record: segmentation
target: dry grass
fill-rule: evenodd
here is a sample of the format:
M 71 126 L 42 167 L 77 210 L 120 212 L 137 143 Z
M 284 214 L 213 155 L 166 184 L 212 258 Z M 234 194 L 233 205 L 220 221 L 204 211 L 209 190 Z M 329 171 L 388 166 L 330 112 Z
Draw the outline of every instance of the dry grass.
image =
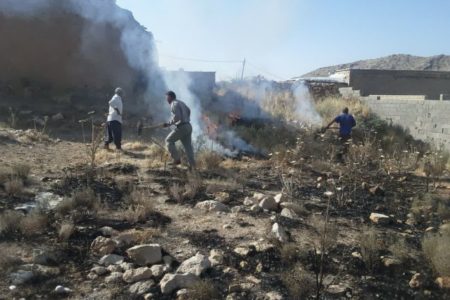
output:
M 297 260 L 299 255 L 298 254 L 298 248 L 295 244 L 291 243 L 290 243 L 282 245 L 280 250 L 280 254 L 281 260 L 284 264 L 288 265 L 291 264 Z
M 422 246 L 423 252 L 426 258 L 430 263 L 433 269 L 438 275 L 443 276 L 450 276 L 450 258 L 449 254 L 450 244 L 450 229 L 440 233 L 434 234 L 429 234 L 425 236 L 422 242 Z
M 18 246 L 13 244 L 2 243 L 1 245 L 0 243 L 0 270 L 2 270 L 2 272 L 7 272 L 13 267 L 20 264 L 22 261 L 18 256 L 22 249 Z
M 179 183 L 175 183 L 169 188 L 169 192 L 171 196 L 175 201 L 179 203 L 183 202 L 183 189 Z
M 313 277 L 304 270 L 301 265 L 297 264 L 299 265 L 294 266 L 290 271 L 287 271 L 281 275 L 281 278 L 285 287 L 287 288 L 289 295 L 289 299 L 296 300 L 301 300 L 306 299 L 314 293 L 315 283 Z
M 89 188 L 86 188 L 75 191 L 72 197 L 64 199 L 56 208 L 57 212 L 60 216 L 68 217 L 72 218 L 75 222 L 84 220 L 96 216 L 98 211 L 100 207 L 100 203 L 99 199 L 93 190 Z
M 23 214 L 16 211 L 10 210 L 6 210 L 0 214 L 0 235 L 3 234 L 1 235 L 13 234 L 18 232 L 20 228 L 20 222 L 23 217 Z
M 33 236 L 39 235 L 45 233 L 45 231 L 47 227 L 48 221 L 48 217 L 44 214 L 36 211 L 29 214 L 20 219 L 19 225 L 19 229 L 22 234 L 23 235 L 28 237 Z
M 375 229 L 371 227 L 364 227 L 361 232 L 359 236 L 359 244 L 361 251 L 361 255 L 367 269 L 372 273 L 379 262 L 379 252 L 381 249 L 381 244 L 378 238 L 377 233 Z
M 198 153 L 196 158 L 198 167 L 202 169 L 209 170 L 213 170 L 218 169 L 220 165 L 223 160 L 222 156 L 215 152 L 209 151 L 200 151 L 202 152 Z
M 201 280 L 193 284 L 189 289 L 189 299 L 202 300 L 211 300 L 220 299 L 220 297 L 219 293 L 217 289 L 212 282 L 211 282 L 207 280 Z
M 140 141 L 135 141 L 133 142 L 129 142 L 124 144 L 123 147 L 125 149 L 133 151 L 143 151 L 147 149 L 148 147 L 147 145 Z
M 132 224 L 146 221 L 151 214 L 155 211 L 155 205 L 152 199 L 147 191 L 141 190 L 133 190 L 130 195 L 125 199 L 128 204 L 128 208 L 122 212 L 122 217 L 127 221 Z
M 20 196 L 24 191 L 24 185 L 22 180 L 18 178 L 10 178 L 12 179 L 8 179 L 4 184 L 4 189 L 7 194 L 8 195 L 12 197 Z
M 63 242 L 65 242 L 69 240 L 71 236 L 74 232 L 75 231 L 75 227 L 73 223 L 68 221 L 66 221 L 61 224 L 59 229 L 58 232 L 58 239 Z
M 389 246 L 389 250 L 395 258 L 399 260 L 403 263 L 404 263 L 410 259 L 412 254 L 411 253 L 411 248 L 407 243 L 405 239 L 406 238 L 396 238 L 394 243 Z
M 24 181 L 28 179 L 31 170 L 31 166 L 27 164 L 19 163 L 17 164 L 15 164 L 11 167 L 12 173 L 11 172 L 12 177 L 16 177 Z
M 185 190 L 183 194 L 183 198 L 187 198 L 188 199 L 193 200 L 195 197 L 199 192 L 202 187 L 202 181 L 200 177 L 195 175 L 196 174 L 189 174 L 187 183 L 185 185 Z

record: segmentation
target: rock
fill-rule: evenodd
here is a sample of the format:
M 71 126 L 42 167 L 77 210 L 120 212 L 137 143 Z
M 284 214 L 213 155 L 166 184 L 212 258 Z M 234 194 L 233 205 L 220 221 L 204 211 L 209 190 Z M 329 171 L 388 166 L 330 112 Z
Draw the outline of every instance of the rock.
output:
M 229 207 L 224 204 L 214 200 L 205 200 L 207 201 L 203 201 L 196 204 L 195 207 L 200 209 L 215 212 L 228 212 L 230 211 Z
M 284 218 L 294 219 L 298 219 L 298 217 L 296 213 L 291 209 L 287 208 L 283 208 L 281 212 L 281 216 L 286 217 Z
M 59 285 L 55 287 L 54 292 L 58 294 L 67 294 L 72 292 L 73 291 L 69 288 Z
M 107 268 L 108 271 L 111 272 L 122 272 L 124 271 L 121 266 L 122 265 L 109 265 Z
M 151 269 L 147 267 L 140 267 L 140 268 L 128 270 L 123 273 L 123 280 L 128 283 L 132 283 L 144 280 L 149 279 L 153 276 Z
M 109 254 L 104 256 L 98 262 L 100 265 L 107 266 L 120 264 L 124 261 L 124 257 L 119 255 L 113 254 Z
M 153 265 L 151 268 L 152 274 L 155 278 L 159 278 L 160 277 L 166 273 L 167 273 L 169 269 L 166 265 L 161 265 L 162 264 L 158 265 Z
M 57 264 L 61 262 L 64 258 L 64 254 L 60 251 L 54 250 L 50 250 L 34 249 L 33 252 L 33 263 L 43 265 L 48 265 Z
M 99 266 L 95 266 L 97 267 L 93 267 L 90 271 L 91 272 L 101 276 L 102 275 L 104 275 L 109 272 L 108 271 L 105 267 Z
M 418 288 L 422 286 L 423 282 L 423 276 L 419 273 L 415 273 L 412 277 L 410 281 L 409 282 L 409 286 L 412 288 Z
M 212 267 L 219 265 L 222 265 L 224 261 L 224 253 L 222 250 L 218 249 L 213 249 L 210 251 L 209 260 L 210 261 Z
M 41 209 L 44 210 L 51 210 L 55 208 L 63 201 L 63 197 L 60 196 L 50 192 L 41 192 L 36 195 L 35 198 L 36 205 Z
M 215 194 L 215 200 L 217 201 L 225 204 L 230 202 L 231 198 L 229 193 L 225 192 L 218 192 L 216 193 Z
M 232 225 L 228 223 L 226 224 L 225 224 L 221 227 L 224 229 L 232 229 Z
M 383 214 L 377 213 L 371 213 L 369 218 L 370 218 L 371 221 L 376 224 L 385 225 L 390 223 L 391 219 L 389 216 Z
M 264 300 L 282 300 L 284 299 L 282 295 L 279 292 L 273 291 L 270 292 L 265 295 L 265 296 Z
M 197 276 L 199 276 L 207 269 L 211 267 L 211 263 L 208 258 L 204 255 L 197 253 L 196 255 L 188 259 L 181 263 L 177 270 L 177 273 L 191 273 Z
M 446 276 L 448 277 L 438 277 L 435 282 L 441 289 L 450 289 L 450 277 Z
M 278 208 L 278 204 L 272 196 L 268 196 L 264 198 L 259 202 L 259 206 L 264 209 L 271 211 L 276 211 Z
M 245 211 L 245 208 L 242 206 L 238 206 L 240 205 L 236 206 L 235 206 L 231 208 L 231 212 L 233 213 L 237 213 Z
M 256 202 L 259 202 L 265 198 L 266 196 L 265 194 L 257 192 L 255 192 L 253 196 L 254 197 L 252 197 L 256 204 Z
M 136 296 L 140 296 L 144 294 L 149 292 L 155 284 L 156 283 L 152 280 L 145 280 L 147 281 L 143 281 L 137 282 L 131 285 L 128 290 L 131 294 Z
M 356 251 L 355 251 L 351 253 L 352 257 L 359 259 L 362 259 L 362 255 L 360 253 Z
M 124 271 L 128 271 L 129 270 L 134 269 L 134 264 L 126 262 L 124 262 L 120 264 L 120 268 Z
M 10 274 L 9 276 L 13 285 L 21 285 L 26 283 L 30 281 L 34 278 L 34 274 L 32 271 L 18 270 L 19 271 Z
M 161 246 L 158 244 L 143 244 L 145 245 L 140 245 L 130 248 L 126 251 L 129 257 L 135 262 L 139 265 L 155 264 L 161 261 L 162 257 Z
M 189 288 L 196 283 L 199 279 L 198 277 L 191 273 L 186 273 L 184 274 L 167 274 L 162 278 L 160 282 L 161 292 L 164 294 L 170 294 L 175 290 L 177 290 L 183 288 Z
M 91 244 L 91 251 L 96 254 L 100 255 L 104 255 L 111 254 L 115 250 L 117 245 L 115 241 L 110 238 L 107 238 L 102 236 L 98 236 Z
M 394 268 L 399 266 L 403 263 L 400 260 L 392 257 L 382 257 L 381 259 L 384 266 L 388 268 Z
M 105 283 L 118 283 L 122 281 L 123 273 L 119 272 L 112 272 L 110 275 L 105 278 Z
M 277 204 L 282 204 L 280 203 L 285 202 L 286 198 L 285 200 L 286 197 L 281 193 L 280 193 L 276 195 L 275 194 L 274 199 Z
M 117 243 L 118 247 L 120 247 L 129 246 L 134 244 L 138 241 L 140 233 L 138 231 L 134 230 L 130 230 L 130 231 L 121 232 L 114 237 L 114 241 Z
M 149 300 L 156 299 L 154 294 L 152 293 L 148 293 L 144 295 L 143 294 L 144 300 Z
M 249 266 L 249 263 L 246 261 L 241 261 L 239 265 L 242 270 L 247 270 Z
M 274 223 L 272 227 L 272 232 L 274 235 L 280 242 L 285 243 L 289 241 L 289 238 L 286 232 L 278 223 Z
M 372 195 L 377 196 L 384 196 L 385 192 L 383 188 L 381 186 L 377 185 L 369 189 L 369 193 Z
M 253 198 L 247 197 L 244 200 L 243 204 L 246 206 L 250 206 L 255 204 L 255 202 Z
M 102 235 L 107 236 L 113 236 L 117 234 L 118 232 L 118 231 L 109 226 L 105 226 L 101 228 L 100 229 L 100 233 L 101 231 Z
M 255 204 L 250 207 L 250 211 L 255 212 L 261 212 L 263 209 L 257 204 Z
M 244 257 L 249 255 L 250 253 L 255 251 L 255 247 L 251 248 L 246 245 L 240 245 L 240 246 L 235 247 L 233 251 L 237 254 Z

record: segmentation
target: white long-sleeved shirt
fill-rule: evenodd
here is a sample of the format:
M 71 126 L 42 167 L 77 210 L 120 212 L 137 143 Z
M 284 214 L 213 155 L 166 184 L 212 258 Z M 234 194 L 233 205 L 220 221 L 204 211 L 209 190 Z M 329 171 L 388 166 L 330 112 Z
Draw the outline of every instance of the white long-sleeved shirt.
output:
M 107 119 L 108 123 L 110 121 L 117 121 L 121 123 L 122 123 L 122 116 L 123 106 L 122 99 L 119 95 L 115 94 L 109 102 L 109 111 Z M 120 115 L 117 113 L 116 108 L 120 113 Z
M 189 123 L 190 121 L 190 114 L 191 112 L 189 108 L 183 101 L 175 99 L 176 100 L 173 100 L 171 104 L 171 108 L 172 118 L 169 123 L 171 125 L 179 125 L 185 123 Z

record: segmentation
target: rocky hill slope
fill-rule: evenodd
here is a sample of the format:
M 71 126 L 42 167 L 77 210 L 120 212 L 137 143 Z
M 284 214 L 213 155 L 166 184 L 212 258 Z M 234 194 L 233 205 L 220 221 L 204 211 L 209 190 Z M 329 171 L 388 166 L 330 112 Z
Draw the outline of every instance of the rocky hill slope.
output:
M 389 56 L 373 59 L 362 60 L 354 62 L 319 68 L 302 76 L 303 77 L 327 76 L 335 72 L 336 70 L 348 68 L 361 69 L 375 69 L 398 70 L 418 70 L 441 71 L 450 71 L 450 56 L 446 55 L 440 55 L 428 57 L 424 57 L 401 54 L 395 54 Z

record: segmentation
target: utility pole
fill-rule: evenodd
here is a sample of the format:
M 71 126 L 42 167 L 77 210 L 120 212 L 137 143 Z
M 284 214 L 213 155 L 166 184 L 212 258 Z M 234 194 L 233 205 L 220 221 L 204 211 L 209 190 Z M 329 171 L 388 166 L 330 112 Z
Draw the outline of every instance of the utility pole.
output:
M 241 79 L 242 81 L 244 77 L 245 63 L 246 65 L 246 60 L 245 57 L 242 63 L 242 70 L 241 75 Z

